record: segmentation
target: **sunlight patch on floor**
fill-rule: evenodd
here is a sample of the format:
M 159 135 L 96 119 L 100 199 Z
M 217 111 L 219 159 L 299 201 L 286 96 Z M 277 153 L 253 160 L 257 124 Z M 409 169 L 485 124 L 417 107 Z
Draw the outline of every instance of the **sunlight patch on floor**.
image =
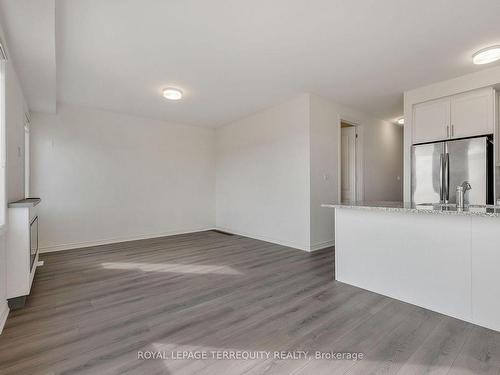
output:
M 147 263 L 125 262 L 107 262 L 101 264 L 103 268 L 108 269 L 133 270 L 140 270 L 146 272 L 165 272 L 195 274 L 213 274 L 236 275 L 241 275 L 242 273 L 229 266 L 211 265 L 186 264 L 166 263 Z

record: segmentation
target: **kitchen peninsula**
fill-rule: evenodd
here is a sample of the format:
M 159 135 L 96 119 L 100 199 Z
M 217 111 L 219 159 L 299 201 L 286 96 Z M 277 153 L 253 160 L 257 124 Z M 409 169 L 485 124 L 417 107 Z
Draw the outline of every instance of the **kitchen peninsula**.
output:
M 459 210 L 454 204 L 417 205 L 409 204 L 379 203 L 371 204 L 355 203 L 351 204 L 325 204 L 321 206 L 335 209 L 335 276 L 336 280 L 404 301 L 495 330 L 500 330 L 500 295 L 497 288 L 500 283 L 498 238 L 500 231 L 500 206 L 469 206 Z

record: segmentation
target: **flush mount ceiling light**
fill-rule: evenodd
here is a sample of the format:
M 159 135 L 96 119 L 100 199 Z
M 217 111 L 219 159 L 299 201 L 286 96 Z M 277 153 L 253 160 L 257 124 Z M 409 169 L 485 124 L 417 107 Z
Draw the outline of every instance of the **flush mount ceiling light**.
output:
M 500 60 L 500 45 L 495 45 L 497 46 L 493 46 L 486 48 L 485 48 L 473 54 L 472 59 L 473 59 L 473 63 L 478 65 L 487 64 L 495 61 Z
M 182 91 L 176 88 L 172 88 L 171 87 L 163 89 L 163 95 L 166 99 L 171 100 L 180 100 L 183 96 L 183 95 Z
M 400 125 L 404 125 L 404 118 L 401 118 L 397 120 L 397 123 Z

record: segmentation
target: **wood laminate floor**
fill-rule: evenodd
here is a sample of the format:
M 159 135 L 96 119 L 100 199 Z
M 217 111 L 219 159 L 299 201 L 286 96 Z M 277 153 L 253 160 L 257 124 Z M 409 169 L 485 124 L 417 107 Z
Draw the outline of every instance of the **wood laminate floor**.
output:
M 334 250 L 326 249 L 312 254 L 248 238 L 211 232 L 199 233 L 116 244 L 41 255 L 46 264 L 37 272 L 33 290 L 24 309 L 11 312 L 0 340 L 0 374 L 373 374 L 500 374 L 500 333 L 473 325 L 348 285 L 333 281 Z M 228 353 L 247 353 L 303 350 L 314 356 L 318 352 L 338 352 L 363 353 L 364 358 L 358 361 L 305 359 L 213 360 L 138 359 L 139 353 Z

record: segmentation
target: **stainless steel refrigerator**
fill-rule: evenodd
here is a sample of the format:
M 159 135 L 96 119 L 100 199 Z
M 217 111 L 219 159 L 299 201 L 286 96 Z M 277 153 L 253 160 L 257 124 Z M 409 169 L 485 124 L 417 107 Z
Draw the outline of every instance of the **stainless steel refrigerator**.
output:
M 437 203 L 456 203 L 456 187 L 468 181 L 472 188 L 466 194 L 464 203 L 478 205 L 493 204 L 494 199 L 493 184 L 493 148 L 491 138 L 484 136 L 457 140 L 416 145 L 412 147 L 412 202 L 416 204 Z

